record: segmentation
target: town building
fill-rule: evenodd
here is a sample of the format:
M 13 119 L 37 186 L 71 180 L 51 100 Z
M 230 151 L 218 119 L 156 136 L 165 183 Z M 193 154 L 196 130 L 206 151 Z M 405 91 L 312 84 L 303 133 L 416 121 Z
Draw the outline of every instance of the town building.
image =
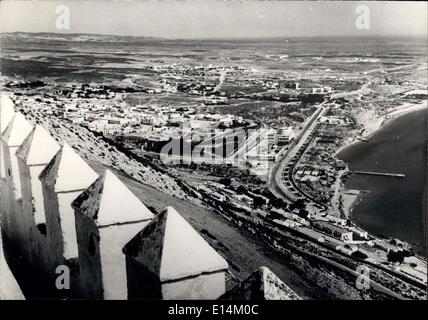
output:
M 317 229 L 328 235 L 332 236 L 342 241 L 347 242 L 352 242 L 353 240 L 353 232 L 345 228 L 322 221 L 312 221 L 312 226 Z
M 278 135 L 278 142 L 281 143 L 286 144 L 292 141 L 292 140 L 295 136 L 295 130 L 294 132 L 293 127 L 290 126 L 288 127 L 284 127 L 279 130 Z

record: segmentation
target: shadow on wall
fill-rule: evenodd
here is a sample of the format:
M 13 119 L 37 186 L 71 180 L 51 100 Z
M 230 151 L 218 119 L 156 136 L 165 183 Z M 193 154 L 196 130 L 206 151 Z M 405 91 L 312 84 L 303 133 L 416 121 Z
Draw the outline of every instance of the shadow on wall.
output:
M 4 257 L 0 253 L 0 263 L 10 266 L 13 274 L 0 270 L 0 277 L 7 277 L 7 281 L 0 282 L 0 294 L 15 298 L 21 298 L 19 285 L 26 298 L 140 299 L 210 299 L 238 297 L 242 299 L 294 299 L 296 295 L 269 271 L 263 270 L 225 295 L 225 280 L 228 264 L 172 206 L 156 216 L 108 169 L 100 176 L 65 142 L 61 147 L 42 126 L 34 126 L 20 113 L 15 113 L 13 102 L 6 94 L 2 92 L 0 109 L 1 115 L 0 171 L 1 193 L 1 233 L 3 237 Z M 269 294 L 241 293 L 249 288 L 270 288 Z M 14 275 L 19 286 L 14 285 Z M 6 287 L 5 283 L 13 283 Z
M 1 223 L 6 258 L 27 298 L 66 298 L 127 299 L 130 295 L 130 275 L 135 279 L 151 279 L 146 289 L 141 281 L 139 291 L 134 290 L 136 297 L 144 296 L 159 299 L 215 299 L 225 292 L 225 273 L 228 268 L 227 263 L 171 206 L 153 220 L 153 213 L 109 170 L 99 177 L 74 150 L 65 143 L 61 146 L 40 126 L 33 127 L 20 112 L 14 113 L 11 99 L 2 93 L 1 161 L 2 209 Z M 70 290 L 58 290 L 56 282 L 61 274 L 56 273 L 58 266 L 66 266 L 70 273 Z M 133 249 L 130 257 L 124 247 Z M 150 260 L 150 256 L 156 256 L 156 260 Z

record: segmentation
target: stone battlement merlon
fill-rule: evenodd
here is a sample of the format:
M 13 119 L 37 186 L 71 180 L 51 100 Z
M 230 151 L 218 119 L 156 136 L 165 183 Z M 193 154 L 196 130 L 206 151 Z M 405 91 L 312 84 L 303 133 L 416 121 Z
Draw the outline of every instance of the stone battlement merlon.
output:
M 13 250 L 9 256 L 21 256 L 19 261 L 11 260 L 10 269 L 15 272 L 6 274 L 9 283 L 16 283 L 16 290 L 8 296 L 22 299 L 27 292 L 31 298 L 130 299 L 136 298 L 157 299 L 216 299 L 225 294 L 228 264 L 173 207 L 168 207 L 161 213 L 156 215 L 117 177 L 108 169 L 99 175 L 65 142 L 59 143 L 41 125 L 34 125 L 26 119 L 24 115 L 14 110 L 14 103 L 6 93 L 2 93 L 0 106 L 1 134 L 0 153 L 1 175 L 0 224 L 1 234 Z M 70 271 L 70 290 L 65 293 L 56 287 L 57 267 L 66 265 Z M 0 297 L 5 296 L 3 281 L 0 285 Z M 30 269 L 34 272 L 29 279 L 25 274 Z M 5 277 L 5 272 L 0 269 L 0 277 Z M 0 260 L 4 257 L 0 246 Z
M 128 299 L 129 272 L 135 276 L 135 271 L 127 265 L 123 248 L 152 221 L 154 214 L 108 169 L 101 177 L 65 142 L 61 146 L 39 125 L 34 126 L 19 112 L 13 112 L 13 102 L 2 93 L 1 113 L 10 114 L 2 120 L 2 148 L 9 149 L 1 154 L 4 170 L 2 170 L 2 189 L 9 189 L 2 197 L 2 222 L 7 219 L 7 227 L 1 230 L 23 255 L 23 263 L 33 266 L 35 270 L 42 269 L 41 276 L 46 276 L 46 281 L 54 283 L 56 266 L 61 265 L 69 265 L 73 273 L 73 264 L 77 263 L 79 272 L 71 275 L 71 285 L 77 287 L 72 290 L 73 297 L 109 299 Z M 173 208 L 168 208 L 166 212 L 171 212 L 193 234 L 187 246 L 165 251 L 162 259 L 173 261 L 167 255 L 172 254 L 176 263 L 186 264 L 189 256 L 185 254 L 189 248 L 200 248 L 201 245 L 222 261 L 221 271 L 227 270 L 227 262 L 217 254 Z M 224 272 L 222 278 L 215 277 L 216 286 L 208 285 L 203 292 L 195 292 L 193 284 L 186 281 L 178 282 L 175 289 L 170 287 L 167 294 L 157 298 L 218 298 L 225 290 Z M 218 269 L 216 265 L 210 268 L 208 259 L 204 270 Z M 214 283 L 205 276 L 197 282 Z M 17 202 L 16 192 L 22 196 L 22 200 Z M 193 252 L 195 258 L 204 252 Z M 201 276 L 199 269 L 194 276 Z M 186 273 L 192 275 L 191 267 Z M 191 241 L 200 242 L 195 246 Z M 189 296 L 183 296 L 183 292 L 187 292 Z M 167 229 L 174 231 L 174 226 Z M 44 233 L 40 227 L 43 223 Z

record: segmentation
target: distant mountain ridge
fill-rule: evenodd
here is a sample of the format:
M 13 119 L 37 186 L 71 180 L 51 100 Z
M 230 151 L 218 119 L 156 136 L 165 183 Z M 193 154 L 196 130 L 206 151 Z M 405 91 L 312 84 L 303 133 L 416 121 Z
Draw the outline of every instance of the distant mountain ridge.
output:
M 144 36 L 122 35 L 114 35 L 90 33 L 60 33 L 38 32 L 0 32 L 0 38 L 26 40 L 54 41 L 75 42 L 95 42 L 128 43 L 161 42 L 171 42 L 175 43 L 184 41 L 217 42 L 229 41 L 238 42 L 273 42 L 316 41 L 336 41 L 340 42 L 352 40 L 361 40 L 396 39 L 425 39 L 425 35 L 403 36 L 387 35 L 353 36 L 337 35 L 331 36 L 327 35 L 323 36 L 292 36 L 270 37 L 224 38 L 218 37 L 210 38 L 174 38 L 154 37 Z
M 0 33 L 0 38 L 13 38 L 23 40 L 37 40 L 56 41 L 79 42 L 136 42 L 159 41 L 165 41 L 169 39 L 157 37 L 131 36 L 112 35 L 96 34 L 74 33 L 57 33 L 35 32 L 34 33 L 28 32 L 12 32 L 8 33 Z

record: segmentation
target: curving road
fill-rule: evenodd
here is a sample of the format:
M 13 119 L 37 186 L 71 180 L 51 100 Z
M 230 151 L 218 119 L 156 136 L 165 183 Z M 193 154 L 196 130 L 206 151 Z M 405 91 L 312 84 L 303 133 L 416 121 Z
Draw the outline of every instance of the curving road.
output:
M 299 134 L 289 145 L 288 149 L 280 159 L 276 162 L 271 171 L 269 177 L 269 189 L 276 195 L 278 195 L 285 199 L 286 201 L 291 202 L 295 201 L 299 197 L 292 193 L 286 186 L 283 179 L 282 174 L 285 168 L 292 160 L 298 153 L 299 149 L 303 146 L 317 125 L 317 120 L 329 109 L 324 107 L 324 104 L 328 102 L 326 100 L 318 105 L 318 107 L 311 117 L 307 120 Z

